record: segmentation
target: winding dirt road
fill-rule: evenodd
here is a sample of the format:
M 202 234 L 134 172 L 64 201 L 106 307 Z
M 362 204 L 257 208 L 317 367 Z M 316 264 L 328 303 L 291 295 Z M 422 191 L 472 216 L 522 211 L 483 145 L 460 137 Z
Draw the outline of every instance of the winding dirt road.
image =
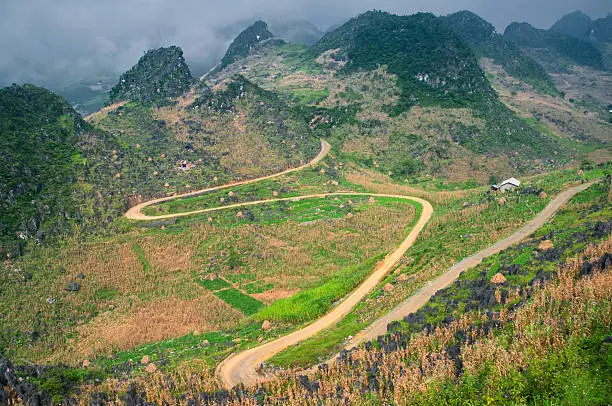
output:
M 329 153 L 330 145 L 321 139 L 322 147 L 320 153 L 308 164 L 272 175 L 210 188 L 189 193 L 156 199 L 135 206 L 125 213 L 126 217 L 135 220 L 155 220 L 187 216 L 209 212 L 282 201 L 295 201 L 336 196 L 363 196 L 384 197 L 409 200 L 419 203 L 422 207 L 420 218 L 404 241 L 382 261 L 378 263 L 368 278 L 328 313 L 310 324 L 287 335 L 261 345 L 230 356 L 217 366 L 216 374 L 228 389 L 240 383 L 251 385 L 267 379 L 256 372 L 261 363 L 287 348 L 311 337 L 341 321 L 368 293 L 372 291 L 391 270 L 395 267 L 406 251 L 410 248 L 433 214 L 433 208 L 429 202 L 420 198 L 402 195 L 346 192 L 317 194 L 295 197 L 260 200 L 198 210 L 189 212 L 150 216 L 144 214 L 140 211 L 145 207 L 161 202 L 274 178 L 315 165 Z M 350 340 L 345 348 L 351 348 L 365 341 L 371 340 L 386 333 L 387 325 L 394 320 L 398 320 L 419 309 L 439 290 L 448 286 L 458 278 L 460 273 L 481 263 L 483 259 L 496 253 L 526 238 L 551 218 L 556 211 L 576 194 L 594 184 L 590 183 L 565 190 L 553 199 L 547 206 L 522 228 L 506 238 L 452 266 L 447 272 L 430 282 L 387 314 L 377 320 Z
M 427 284 L 388 313 L 377 320 L 352 338 L 344 348 L 350 349 L 364 342 L 372 340 L 386 333 L 388 324 L 396 320 L 400 320 L 419 309 L 438 291 L 447 287 L 455 281 L 461 273 L 480 264 L 484 259 L 520 242 L 533 233 L 544 224 L 565 204 L 575 195 L 591 186 L 593 182 L 567 189 L 559 194 L 540 212 L 520 229 L 509 236 L 453 265 L 448 271 Z
M 183 194 L 154 199 L 141 203 L 129 209 L 123 216 L 133 220 L 149 220 L 164 219 L 187 216 L 207 211 L 198 211 L 192 212 L 153 216 L 144 215 L 141 211 L 146 207 L 163 202 L 186 197 L 194 196 L 205 193 L 257 182 L 278 177 L 310 167 L 314 166 L 320 162 L 329 152 L 331 148 L 330 144 L 321 138 L 321 149 L 317 156 L 310 162 L 299 167 L 291 168 L 281 172 L 253 179 L 231 183 L 224 185 L 203 189 Z M 238 205 L 226 206 L 226 208 L 236 207 Z
M 386 275 L 395 267 L 406 251 L 414 242 L 431 217 L 433 212 L 431 204 L 426 200 L 410 196 L 387 194 L 341 192 L 316 194 L 294 197 L 270 199 L 239 203 L 225 206 L 208 208 L 189 212 L 150 216 L 142 213 L 142 209 L 151 205 L 171 200 L 256 182 L 277 177 L 315 165 L 327 155 L 331 147 L 326 141 L 321 140 L 322 147 L 320 153 L 308 164 L 275 174 L 254 179 L 196 191 L 189 193 L 150 200 L 133 207 L 125 213 L 126 217 L 133 220 L 157 220 L 188 216 L 209 212 L 282 201 L 298 201 L 306 199 L 325 198 L 332 196 L 361 196 L 384 197 L 415 201 L 422 206 L 422 210 L 419 219 L 403 242 L 382 261 L 378 263 L 368 278 L 362 282 L 359 286 L 328 313 L 309 325 L 290 334 L 246 351 L 231 356 L 222 362 L 217 369 L 217 373 L 227 387 L 231 387 L 238 383 L 243 382 L 247 384 L 255 383 L 259 378 L 256 372 L 257 367 L 268 358 L 292 345 L 311 337 L 342 320 L 357 304 L 366 295 L 375 288 Z
M 225 359 L 217 368 L 216 373 L 221 379 L 226 387 L 230 388 L 239 383 L 250 385 L 258 382 L 262 377 L 257 374 L 256 370 L 262 362 L 287 348 L 315 335 L 342 320 L 368 293 L 372 291 L 389 272 L 395 267 L 406 251 L 414 242 L 431 217 L 433 209 L 430 203 L 420 198 L 398 195 L 363 193 L 331 193 L 329 194 L 303 196 L 299 199 L 344 195 L 344 196 L 364 196 L 387 197 L 415 201 L 422 206 L 420 218 L 404 241 L 391 253 L 386 256 L 384 260 L 378 263 L 369 277 L 327 314 L 308 325 L 287 335 L 261 345 L 231 356 Z M 252 203 L 267 203 L 271 200 Z M 276 199 L 270 201 L 287 200 L 292 199 Z

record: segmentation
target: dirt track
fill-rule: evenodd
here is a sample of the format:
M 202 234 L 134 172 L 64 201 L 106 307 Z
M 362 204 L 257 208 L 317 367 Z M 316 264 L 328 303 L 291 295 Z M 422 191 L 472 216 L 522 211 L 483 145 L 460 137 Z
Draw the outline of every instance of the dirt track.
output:
M 300 199 L 340 195 L 386 197 L 402 199 L 415 201 L 422 205 L 421 216 L 407 237 L 400 246 L 379 263 L 367 279 L 363 282 L 350 294 L 328 313 L 305 327 L 292 333 L 259 346 L 231 356 L 224 360 L 218 367 L 216 372 L 226 387 L 230 388 L 241 382 L 247 385 L 256 383 L 260 378 L 256 372 L 256 370 L 260 364 L 274 355 L 291 346 L 311 337 L 342 320 L 357 304 L 366 295 L 377 286 L 390 270 L 394 268 L 408 248 L 412 245 L 432 215 L 433 209 L 430 203 L 422 199 L 413 197 L 396 195 L 361 193 L 330 193 L 332 194 L 304 196 Z
M 593 182 L 565 190 L 555 197 L 543 210 L 516 232 L 471 256 L 453 265 L 447 272 L 430 282 L 391 311 L 354 336 L 344 348 L 348 349 L 354 347 L 361 343 L 375 339 L 379 336 L 385 334 L 387 330 L 387 325 L 393 321 L 402 319 L 406 316 L 416 311 L 421 307 L 439 290 L 448 286 L 456 280 L 462 272 L 479 264 L 486 258 L 503 250 L 521 241 L 530 235 L 550 219 L 555 212 L 570 200 L 573 196 L 589 187 Z
M 364 281 L 337 306 L 328 313 L 311 324 L 286 336 L 281 337 L 263 345 L 229 357 L 219 365 L 217 372 L 226 386 L 230 387 L 240 382 L 248 384 L 257 382 L 258 377 L 255 370 L 265 360 L 288 347 L 310 337 L 342 320 L 364 296 L 377 286 L 390 270 L 394 268 L 405 252 L 414 242 L 419 234 L 431 217 L 433 209 L 430 203 L 420 198 L 400 195 L 365 193 L 328 193 L 286 198 L 281 198 L 247 202 L 180 213 L 151 216 L 146 215 L 141 212 L 143 208 L 154 204 L 175 199 L 260 181 L 273 178 L 302 169 L 309 166 L 314 166 L 326 156 L 331 146 L 325 141 L 321 139 L 322 147 L 320 153 L 308 164 L 279 173 L 246 181 L 195 191 L 190 193 L 151 200 L 133 207 L 125 213 L 126 217 L 133 220 L 152 220 L 174 218 L 215 211 L 282 201 L 295 201 L 333 196 L 362 196 L 387 197 L 415 201 L 422 206 L 421 216 L 409 234 L 396 250 L 385 257 L 375 268 L 368 278 Z
M 143 215 L 140 210 L 150 205 L 170 200 L 274 178 L 315 165 L 329 153 L 330 145 L 321 139 L 322 147 L 320 153 L 308 164 L 279 173 L 254 179 L 153 200 L 139 204 L 127 211 L 125 217 L 136 220 L 154 220 L 186 216 L 208 212 L 281 201 L 295 201 L 333 196 L 363 196 L 386 197 L 416 201 L 422 206 L 421 216 L 405 240 L 391 253 L 377 265 L 369 277 L 327 314 L 299 330 L 261 345 L 230 356 L 217 367 L 216 373 L 226 387 L 230 388 L 240 383 L 251 385 L 266 379 L 255 372 L 260 364 L 285 349 L 315 335 L 342 320 L 397 264 L 403 255 L 414 242 L 433 214 L 433 208 L 428 201 L 415 197 L 400 195 L 368 193 L 328 193 L 286 198 L 270 199 L 248 202 L 181 213 L 153 216 Z M 524 239 L 551 218 L 554 213 L 572 197 L 593 183 L 589 183 L 566 190 L 557 196 L 533 219 L 512 235 L 473 255 L 452 266 L 447 272 L 427 284 L 420 290 L 358 334 L 345 347 L 350 348 L 386 333 L 387 326 L 391 321 L 398 320 L 419 309 L 439 290 L 448 286 L 457 279 L 462 272 L 481 263 L 483 259 L 500 251 Z
M 192 212 L 153 216 L 147 216 L 140 211 L 144 208 L 159 203 L 185 197 L 194 196 L 208 192 L 229 188 L 261 181 L 274 178 L 304 169 L 310 166 L 314 166 L 324 158 L 328 154 L 331 147 L 325 140 L 321 139 L 321 149 L 317 156 L 311 161 L 304 165 L 277 173 L 257 178 L 204 189 L 184 194 L 176 195 L 150 200 L 139 204 L 129 209 L 124 215 L 128 218 L 134 220 L 147 220 L 164 219 L 187 216 L 208 211 L 218 210 L 217 208 L 213 209 L 196 211 Z M 239 205 L 226 206 L 229 208 L 239 206 Z
M 369 278 L 365 281 L 348 297 L 329 313 L 311 324 L 286 336 L 229 357 L 218 366 L 216 372 L 226 387 L 230 388 L 240 383 L 252 385 L 267 378 L 256 373 L 256 369 L 260 364 L 279 352 L 312 336 L 343 319 L 362 298 L 377 285 L 382 278 L 395 266 L 405 251 L 412 245 L 433 211 L 428 202 L 415 198 L 408 198 L 420 202 L 424 208 L 420 219 L 406 240 L 376 268 Z M 458 278 L 460 273 L 481 263 L 483 259 L 521 241 L 530 235 L 551 218 L 553 214 L 576 194 L 589 187 L 591 183 L 567 189 L 557 196 L 533 219 L 520 229 L 508 237 L 469 257 L 454 265 L 445 273 L 425 286 L 390 312 L 376 321 L 353 338 L 345 348 L 351 348 L 365 341 L 371 340 L 386 333 L 387 326 L 391 321 L 399 320 L 423 306 L 437 291 L 448 286 Z M 386 195 L 392 197 L 400 196 Z

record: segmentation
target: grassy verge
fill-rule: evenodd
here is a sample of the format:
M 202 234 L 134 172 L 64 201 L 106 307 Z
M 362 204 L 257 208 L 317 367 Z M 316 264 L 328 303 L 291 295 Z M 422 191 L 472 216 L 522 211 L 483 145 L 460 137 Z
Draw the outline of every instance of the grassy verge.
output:
M 326 282 L 315 288 L 305 291 L 300 292 L 288 298 L 279 300 L 257 313 L 255 317 L 259 320 L 271 320 L 280 322 L 295 323 L 299 323 L 315 319 L 330 309 L 331 305 L 352 290 L 363 279 L 372 271 L 376 263 L 383 259 L 386 254 L 381 254 L 370 258 L 358 265 L 347 268 L 337 273 Z
M 143 271 L 145 274 L 149 274 L 151 272 L 152 268 L 148 260 L 147 260 L 145 252 L 142 247 L 138 244 L 133 244 L 132 246 L 133 250 L 137 257 L 142 267 Z

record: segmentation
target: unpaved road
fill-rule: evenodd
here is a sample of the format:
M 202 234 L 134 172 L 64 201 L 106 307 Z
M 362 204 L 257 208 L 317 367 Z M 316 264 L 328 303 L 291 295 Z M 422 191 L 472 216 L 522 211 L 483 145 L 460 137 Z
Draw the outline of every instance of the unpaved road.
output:
M 565 204 L 575 195 L 591 186 L 594 183 L 589 183 L 567 189 L 558 195 L 540 212 L 520 229 L 511 235 L 453 265 L 447 272 L 427 284 L 391 311 L 354 336 L 344 348 L 348 349 L 354 347 L 363 342 L 372 340 L 386 333 L 388 324 L 396 320 L 400 320 L 419 309 L 438 291 L 447 287 L 455 281 L 461 273 L 480 264 L 484 259 L 501 251 L 523 240 L 534 232 L 551 218 L 555 212 Z
M 405 240 L 393 252 L 386 256 L 383 261 L 379 262 L 368 278 L 364 281 L 351 293 L 329 312 L 314 322 L 292 333 L 261 345 L 231 356 L 225 359 L 217 368 L 216 373 L 226 387 L 230 388 L 239 383 L 250 385 L 255 383 L 262 378 L 255 372 L 260 364 L 271 357 L 287 348 L 315 335 L 342 320 L 361 300 L 366 295 L 375 288 L 391 269 L 395 267 L 406 251 L 413 243 L 431 217 L 433 209 L 430 203 L 420 198 L 406 196 L 385 194 L 357 193 L 330 193 L 332 194 L 304 196 L 299 199 L 343 195 L 349 195 L 383 197 L 411 200 L 421 204 L 422 208 L 420 217 Z
M 342 320 L 397 264 L 403 255 L 414 242 L 433 214 L 433 208 L 428 201 L 415 197 L 400 195 L 368 193 L 328 193 L 286 198 L 270 199 L 248 202 L 181 213 L 153 216 L 148 216 L 141 213 L 142 208 L 161 202 L 273 178 L 314 165 L 326 156 L 331 147 L 323 139 L 321 152 L 308 164 L 279 173 L 254 179 L 201 190 L 185 194 L 156 199 L 137 205 L 128 211 L 124 216 L 136 220 L 148 220 L 165 219 L 221 210 L 281 201 L 295 201 L 333 196 L 363 196 L 386 197 L 416 201 L 422 206 L 421 216 L 405 240 L 376 266 L 370 276 L 328 313 L 301 329 L 261 345 L 230 356 L 217 366 L 216 373 L 228 389 L 240 383 L 251 385 L 266 379 L 255 372 L 260 364 L 285 349 L 315 335 Z M 496 253 L 526 238 L 551 218 L 553 214 L 576 194 L 594 184 L 590 183 L 565 190 L 553 199 L 547 206 L 522 228 L 508 237 L 452 266 L 447 272 L 430 282 L 387 314 L 356 335 L 345 347 L 350 348 L 384 334 L 388 324 L 418 310 L 439 290 L 448 286 L 458 278 L 460 273 L 481 263 L 483 259 Z
M 377 264 L 370 276 L 328 313 L 312 323 L 301 329 L 255 348 L 230 356 L 218 366 L 217 373 L 227 387 L 231 387 L 240 382 L 247 384 L 254 383 L 259 379 L 256 369 L 262 362 L 288 347 L 315 335 L 321 331 L 335 324 L 344 318 L 364 296 L 377 286 L 384 277 L 395 267 L 406 251 L 414 242 L 431 217 L 434 210 L 428 201 L 415 197 L 400 195 L 368 193 L 357 193 L 345 192 L 316 194 L 296 197 L 269 199 L 247 202 L 180 213 L 149 216 L 140 212 L 143 208 L 157 203 L 255 182 L 276 177 L 315 165 L 326 156 L 331 146 L 325 141 L 321 139 L 322 145 L 321 152 L 308 164 L 279 173 L 259 178 L 201 190 L 185 194 L 150 200 L 133 207 L 125 213 L 126 217 L 133 220 L 154 220 L 174 218 L 209 212 L 282 201 L 297 201 L 306 199 L 323 198 L 334 196 L 361 196 L 384 197 L 409 200 L 419 203 L 422 207 L 421 214 L 418 220 L 404 241 L 382 261 Z
M 321 150 L 315 158 L 307 164 L 270 175 L 252 179 L 209 188 L 183 194 L 154 199 L 141 203 L 129 209 L 124 215 L 128 218 L 134 220 L 146 220 L 165 219 L 185 216 L 205 212 L 206 210 L 193 212 L 154 216 L 147 216 L 140 211 L 146 207 L 163 202 L 181 198 L 193 196 L 205 193 L 252 183 L 274 178 L 304 169 L 308 167 L 314 166 L 318 163 L 328 154 L 331 147 L 325 140 L 321 139 Z M 236 207 L 236 205 L 226 207 Z
M 403 197 L 423 203 L 423 212 L 419 221 L 406 240 L 375 269 L 369 278 L 365 281 L 349 296 L 328 314 L 309 325 L 288 335 L 262 345 L 228 357 L 217 367 L 216 374 L 228 389 L 240 383 L 251 385 L 264 381 L 267 377 L 258 375 L 256 371 L 260 364 L 281 351 L 304 340 L 341 321 L 367 293 L 377 286 L 381 279 L 394 267 L 405 252 L 413 243 L 433 212 L 430 204 L 422 199 Z M 365 341 L 372 340 L 385 333 L 388 324 L 418 310 L 439 290 L 448 286 L 457 279 L 460 273 L 481 263 L 483 259 L 521 241 L 530 235 L 551 218 L 553 214 L 576 194 L 593 184 L 590 183 L 568 189 L 559 194 L 539 213 L 523 227 L 508 237 L 452 266 L 447 272 L 425 286 L 390 312 L 376 321 L 353 338 L 345 348 L 351 348 Z M 400 197 L 392 195 L 379 195 L 377 196 Z

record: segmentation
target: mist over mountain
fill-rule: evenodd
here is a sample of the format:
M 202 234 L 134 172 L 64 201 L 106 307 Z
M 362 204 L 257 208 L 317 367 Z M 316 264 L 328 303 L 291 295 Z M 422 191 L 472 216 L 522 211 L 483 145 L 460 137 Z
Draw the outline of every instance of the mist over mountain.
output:
M 119 74 L 129 68 L 146 50 L 175 44 L 183 48 L 187 62 L 195 75 L 202 74 L 218 62 L 237 33 L 257 19 L 267 20 L 273 33 L 292 41 L 313 43 L 317 38 L 319 30 L 324 30 L 372 7 L 372 3 L 363 1 L 343 2 L 297 2 L 261 1 L 257 2 L 233 1 L 214 4 L 192 0 L 182 1 L 179 5 L 152 0 L 126 3 L 115 0 L 106 2 L 37 0 L 33 2 L 3 2 L 0 6 L 0 48 L 4 51 L 0 62 L 0 85 L 29 82 L 60 91 L 79 83 L 92 90 L 100 80 L 104 86 L 114 83 Z M 375 3 L 377 8 L 404 15 L 420 11 L 430 11 L 436 14 L 446 14 L 463 9 L 470 9 L 492 22 L 500 33 L 513 20 L 527 21 L 539 27 L 548 27 L 565 11 L 579 8 L 594 18 L 606 15 L 610 11 L 604 2 L 596 0 L 581 2 L 574 0 L 530 2 L 528 8 L 522 6 L 523 1 L 515 0 L 502 5 L 476 0 L 453 2 L 446 0 L 404 2 L 396 0 L 387 0 Z M 249 22 L 236 29 L 226 29 L 242 21 Z
M 592 21 L 590 17 L 582 12 L 578 10 L 564 16 L 551 27 L 551 31 L 553 31 L 570 36 L 577 37 L 585 37 L 589 35 L 591 29 Z

